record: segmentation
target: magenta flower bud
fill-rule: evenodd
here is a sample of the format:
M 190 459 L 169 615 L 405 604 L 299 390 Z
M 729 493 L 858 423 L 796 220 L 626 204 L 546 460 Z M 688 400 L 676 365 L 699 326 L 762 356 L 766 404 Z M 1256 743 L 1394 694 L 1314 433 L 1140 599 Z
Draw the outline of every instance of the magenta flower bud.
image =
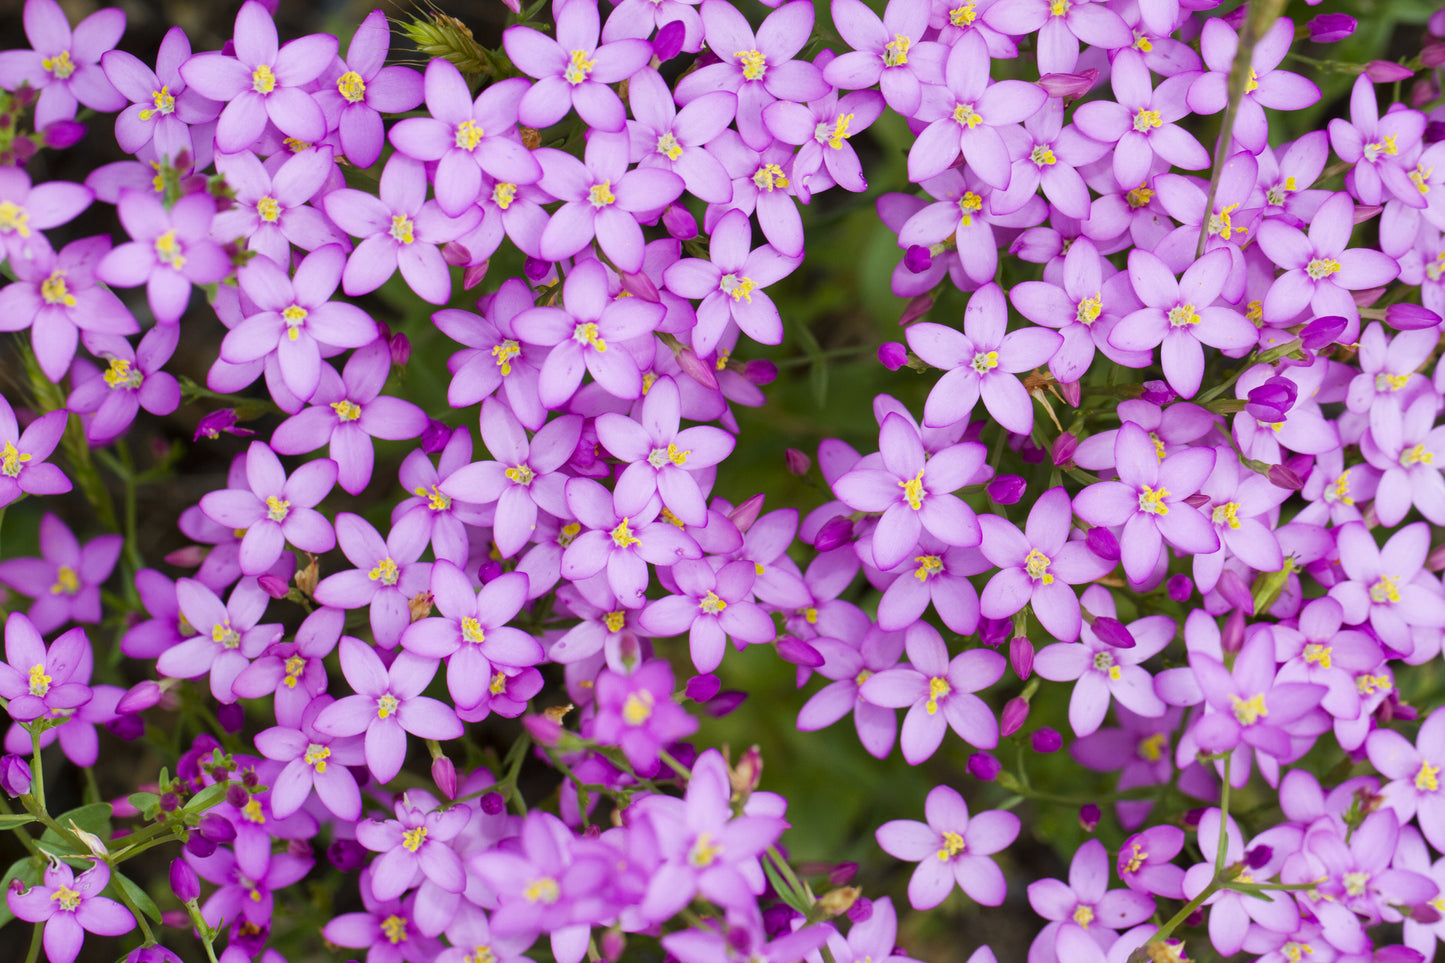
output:
M 258 577 L 258 584 L 267 595 L 276 600 L 281 600 L 286 598 L 289 592 L 289 587 L 286 581 L 278 576 L 271 574 L 265 574 Z
M 198 899 L 200 895 L 200 885 L 198 877 L 194 869 L 182 858 L 174 858 L 170 867 L 170 884 L 172 891 L 180 902 L 185 903 Z
M 197 442 L 203 437 L 214 440 L 218 438 L 222 432 L 239 436 L 247 436 L 255 434 L 252 430 L 236 428 L 237 418 L 234 409 L 223 409 L 209 414 L 202 417 L 193 436 L 193 442 Z
M 480 806 L 484 814 L 496 816 L 503 813 L 505 809 L 505 801 L 501 794 L 494 792 L 490 792 L 483 795 L 479 801 Z
M 1422 139 L 1424 143 L 1428 145 L 1445 140 L 1445 121 L 1430 121 L 1426 126 Z
M 1151 404 L 1162 406 L 1166 405 L 1176 400 L 1178 396 L 1169 386 L 1166 382 L 1155 380 L 1144 382 L 1142 399 Z
M 120 739 L 129 742 L 137 739 L 145 734 L 145 722 L 137 715 L 122 715 L 106 721 L 105 726 L 108 732 Z
M 778 654 L 783 660 L 793 664 L 815 669 L 824 665 L 825 659 L 815 648 L 803 641 L 793 636 L 783 635 L 776 640 L 776 647 Z
M 437 454 L 445 448 L 453 433 L 453 429 L 439 421 L 430 420 L 421 437 L 421 449 L 428 454 Z
M 845 914 L 853 924 L 863 923 L 870 919 L 873 914 L 873 903 L 869 898 L 859 896 Z
M 479 581 L 485 584 L 495 579 L 503 573 L 503 568 L 498 560 L 487 558 L 479 565 L 478 576 Z
M 1049 73 L 1042 76 L 1037 83 L 1053 98 L 1059 98 L 1067 100 L 1077 99 L 1087 94 L 1098 80 L 1099 71 L 1093 67 L 1079 73 Z
M 218 848 L 218 844 L 207 839 L 199 833 L 192 833 L 183 845 L 185 850 L 193 855 L 204 859 L 214 854 Z
M 998 505 L 1011 505 L 1016 503 L 1021 499 L 1027 488 L 1027 482 L 1020 475 L 1001 475 L 988 482 L 986 489 L 989 498 Z
M 1427 30 L 1430 35 L 1436 37 L 1445 37 L 1445 7 L 1433 12 L 1427 21 Z
M 727 690 L 721 692 L 702 707 L 711 716 L 715 718 L 723 718 L 730 714 L 743 704 L 747 698 L 747 693 L 739 690 Z
M 368 851 L 360 844 L 354 840 L 344 839 L 333 842 L 328 848 L 326 854 L 328 860 L 334 868 L 343 873 L 353 872 L 361 868 L 366 862 Z
M 675 57 L 681 52 L 685 37 L 686 28 L 682 20 L 673 20 L 663 25 L 657 32 L 652 42 L 653 54 L 660 63 L 664 63 Z
M 879 363 L 890 371 L 897 371 L 907 364 L 908 360 L 907 349 L 903 344 L 896 342 L 885 342 L 879 346 L 877 356 Z
M 1127 649 L 1135 647 L 1137 643 L 1129 629 L 1122 622 L 1113 618 L 1100 616 L 1095 618 L 1091 628 L 1096 637 L 1101 641 L 1116 648 Z
M 244 711 L 238 703 L 233 703 L 220 706 L 217 710 L 216 716 L 223 730 L 228 733 L 237 733 L 243 728 L 245 720 Z
M 695 218 L 685 206 L 674 202 L 668 206 L 662 216 L 661 221 L 668 234 L 677 240 L 686 241 L 697 237 L 699 232 Z
M 544 746 L 554 746 L 560 738 L 564 730 L 560 722 L 539 714 L 528 714 L 523 717 L 523 724 L 536 742 Z
M 198 833 L 208 840 L 220 844 L 231 843 L 236 837 L 236 830 L 230 821 L 217 813 L 211 812 L 202 815 L 198 825 Z M 227 802 L 235 808 L 242 808 L 249 800 L 249 795 L 240 785 L 233 785 L 228 788 L 226 795 Z M 236 791 L 240 793 L 239 797 L 233 796 Z
M 455 800 L 458 788 L 458 780 L 455 765 L 447 756 L 441 755 L 433 759 L 431 769 L 432 778 L 439 791 L 449 800 Z
M 1056 386 L 1065 400 L 1071 407 L 1078 408 L 1082 400 L 1082 388 L 1079 381 L 1060 383 Z
M 758 519 L 766 497 L 764 493 L 758 493 L 745 500 L 730 512 L 728 516 L 741 533 L 747 533 L 752 526 Z
M 600 949 L 602 957 L 610 963 L 616 963 L 621 958 L 626 947 L 626 938 L 621 931 L 614 929 L 609 929 L 604 931 L 600 940 Z M 681 21 L 674 21 L 668 25 L 682 27 Z
M 752 384 L 761 387 L 769 384 L 776 380 L 778 372 L 776 364 L 766 359 L 756 359 L 747 362 L 744 367 L 743 374 L 744 378 Z
M 903 261 L 904 265 L 909 272 L 917 274 L 928 270 L 932 265 L 932 257 L 928 248 L 920 245 L 913 245 L 906 250 Z
M 1245 616 L 1243 612 L 1252 610 L 1252 599 L 1248 607 L 1237 607 L 1231 611 L 1227 618 L 1221 633 L 1221 648 L 1224 653 L 1235 653 L 1242 649 L 1244 641 Z
M 1095 527 L 1089 530 L 1086 534 L 1085 542 L 1089 549 L 1107 561 L 1118 561 L 1121 556 L 1121 551 L 1117 537 L 1108 529 Z
M 719 386 L 716 376 L 714 365 L 699 358 L 694 349 L 688 346 L 684 346 L 675 353 L 675 357 L 684 373 L 701 385 L 711 390 L 717 390 Z
M 1050 754 L 1058 751 L 1063 746 L 1063 738 L 1058 731 L 1050 727 L 1043 727 L 1031 733 L 1031 743 L 1034 750 L 1041 754 Z
M 1087 832 L 1093 832 L 1097 827 L 1101 818 L 1101 811 L 1098 805 L 1090 803 L 1081 807 L 1079 814 L 1079 821 L 1082 828 Z
M 411 345 L 408 337 L 403 333 L 398 333 L 390 338 L 389 345 L 392 366 L 405 367 L 411 357 Z
M 1201 493 L 1195 493 L 1182 499 L 1185 503 L 1196 510 L 1203 509 L 1211 503 L 1211 499 L 1208 495 Z
M 1079 444 L 1079 438 L 1071 432 L 1066 432 L 1053 441 L 1051 448 L 1051 454 L 1052 462 L 1055 467 L 1064 467 L 1070 464 Z
M 1445 543 L 1433 549 L 1428 555 L 1425 564 L 1427 569 L 1433 572 L 1437 572 L 1445 571 Z
M 1232 608 L 1238 610 L 1253 610 L 1253 598 L 1248 586 L 1237 572 L 1231 570 L 1227 570 L 1221 574 L 1216 588 Z
M 695 702 L 707 702 L 717 695 L 721 684 L 719 678 L 712 674 L 701 674 L 690 677 L 685 686 L 685 694 L 687 698 Z
M 1409 918 L 1414 920 L 1419 923 L 1432 924 L 1439 922 L 1442 918 L 1441 914 L 1428 904 L 1420 904 L 1411 907 L 1408 914 Z
M 1303 328 L 1300 335 L 1302 346 L 1308 351 L 1315 352 L 1323 350 L 1336 342 L 1346 329 L 1348 320 L 1339 316 L 1327 316 L 1314 319 Z
M 1436 42 L 1427 45 L 1423 48 L 1420 54 L 1422 65 L 1429 70 L 1445 64 L 1445 43 Z
M 84 136 L 87 130 L 86 126 L 79 122 L 71 120 L 55 121 L 47 126 L 42 131 L 45 146 L 55 149 L 64 149 L 72 146 Z
M 795 476 L 801 477 L 807 474 L 811 466 L 811 458 L 805 453 L 795 448 L 787 448 L 785 452 L 785 462 L 788 472 Z
M 552 262 L 528 256 L 524 263 L 524 274 L 529 281 L 535 284 L 546 278 L 553 268 Z
M 489 260 L 484 260 L 478 264 L 465 266 L 463 270 L 463 278 L 462 282 L 464 290 L 472 290 L 479 286 L 485 279 L 489 270 Z
M 0 789 L 13 798 L 30 793 L 33 780 L 33 775 L 29 765 L 23 757 L 13 754 L 5 754 L 0 760 Z
M 929 312 L 935 303 L 930 295 L 918 295 L 909 301 L 900 317 L 899 326 L 906 326 Z
M 853 537 L 853 523 L 846 516 L 836 516 L 822 526 L 815 537 L 814 546 L 819 552 L 826 552 L 840 547 L 850 542 Z
M 161 700 L 163 691 L 159 683 L 153 680 L 145 680 L 133 686 L 123 694 L 116 704 L 115 711 L 122 715 L 129 715 L 147 710 L 157 705 Z
M 995 619 L 983 616 L 980 620 L 978 632 L 981 641 L 985 644 L 991 646 L 998 646 L 1009 639 L 1012 626 L 1011 620 L 1007 618 Z
M 1376 83 L 1391 83 L 1408 79 L 1413 76 L 1413 71 L 1401 64 L 1380 60 L 1373 60 L 1366 65 L 1363 72 L 1372 81 Z
M 465 267 L 471 260 L 471 254 L 468 248 L 456 241 L 451 241 L 443 245 L 441 249 L 442 258 L 447 265 L 455 267 Z
M 159 803 L 159 808 L 164 812 L 173 812 L 180 808 L 181 802 L 179 795 L 174 792 L 166 792 L 161 795 Z
M 966 764 L 966 769 L 969 774 L 982 781 L 991 782 L 995 780 L 1002 769 L 1002 765 L 990 752 L 980 751 L 970 756 Z
M 196 545 L 189 545 L 171 552 L 164 556 L 164 561 L 169 565 L 181 568 L 193 568 L 199 566 L 204 560 L 209 551 L 208 547 Z
M 621 288 L 632 295 L 646 301 L 656 303 L 660 301 L 660 293 L 652 279 L 645 274 L 640 272 L 634 273 L 625 273 L 621 275 Z
M 856 862 L 844 862 L 838 864 L 828 871 L 827 877 L 831 886 L 837 887 L 844 886 L 854 878 L 859 867 Z
M 1384 322 L 1397 330 L 1419 330 L 1438 326 L 1442 320 L 1440 315 L 1420 305 L 1401 303 L 1386 307 Z
M 244 807 L 249 800 L 250 795 L 246 788 L 238 783 L 234 783 L 228 786 L 225 795 L 226 802 L 230 805 L 238 809 Z M 221 839 L 213 836 L 220 841 L 229 841 L 229 838 L 225 839 Z
M 1304 480 L 1297 471 L 1287 465 L 1271 465 L 1267 471 L 1267 477 L 1271 484 L 1279 488 L 1290 491 L 1298 491 L 1304 487 Z
M 1194 831 L 1199 825 L 1201 820 L 1207 809 L 1202 807 L 1187 810 L 1181 819 L 1182 827 L 1187 831 Z
M 1193 589 L 1193 583 L 1190 577 L 1181 573 L 1170 578 L 1166 584 L 1166 592 L 1171 600 L 1182 603 L 1192 595 Z
M 1010 664 L 1021 681 L 1027 681 L 1031 674 L 1035 654 L 1032 642 L 1025 636 L 1019 636 L 1010 640 L 1009 647 L 1009 656 Z
M 1028 702 L 1020 697 L 1015 697 L 1006 703 L 1000 715 L 1000 731 L 1002 736 L 1007 737 L 1018 731 L 1027 719 L 1030 707 Z
M 1276 376 L 1268 379 L 1262 384 L 1248 392 L 1245 411 L 1259 420 L 1268 423 L 1275 423 L 1285 421 L 1289 411 L 1295 404 L 1297 397 L 1297 387 L 1294 381 L 1287 378 Z
M 133 949 L 124 959 L 124 963 L 185 963 L 182 959 L 172 951 L 160 945 L 145 945 Z M 162 920 L 164 925 L 176 928 L 189 927 L 188 914 L 178 911 L 162 913 Z

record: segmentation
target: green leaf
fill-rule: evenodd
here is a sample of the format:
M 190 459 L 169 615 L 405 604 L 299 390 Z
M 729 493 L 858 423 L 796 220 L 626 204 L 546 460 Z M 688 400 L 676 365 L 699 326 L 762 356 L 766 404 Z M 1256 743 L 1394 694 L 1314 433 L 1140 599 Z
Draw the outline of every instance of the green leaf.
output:
M 37 885 L 42 880 L 42 871 L 28 856 L 14 862 L 8 869 L 3 879 L 0 883 L 0 889 L 8 892 L 12 880 L 19 879 L 29 886 Z M 0 901 L 0 929 L 15 918 L 13 914 L 9 909 L 7 902 Z
M 144 792 L 139 792 L 130 795 L 127 797 L 130 804 L 143 814 L 147 814 L 151 810 L 159 806 L 160 801 L 160 797 L 154 793 Z
M 134 905 L 156 924 L 162 924 L 162 919 L 159 909 L 146 891 L 131 879 L 117 871 L 112 873 L 112 885 L 119 885 Z
M 207 810 L 218 803 L 224 798 L 229 782 L 220 782 L 207 787 L 193 797 L 184 808 L 185 812 L 195 813 Z
M 810 385 L 815 403 L 821 408 L 826 407 L 828 389 L 829 373 L 828 367 L 825 361 L 819 359 L 810 368 Z
M 802 903 L 789 885 L 782 877 L 768 858 L 760 861 L 774 890 L 786 904 L 806 917 L 808 913 L 808 907 Z
M 26 814 L 16 814 L 10 815 L 0 815 L 0 829 L 14 829 L 36 821 L 34 817 Z
M 112 807 L 109 803 L 95 803 L 78 807 L 55 817 L 55 821 L 63 828 L 70 829 L 72 820 L 79 829 L 105 839 L 110 836 Z M 56 845 L 67 845 L 69 841 L 60 837 L 48 828 L 43 835 L 41 840 Z

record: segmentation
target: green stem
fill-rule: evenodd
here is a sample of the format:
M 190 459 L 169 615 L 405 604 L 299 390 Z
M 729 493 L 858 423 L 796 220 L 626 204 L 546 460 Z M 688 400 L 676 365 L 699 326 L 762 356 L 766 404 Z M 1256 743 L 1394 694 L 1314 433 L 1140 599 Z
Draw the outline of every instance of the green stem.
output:
M 28 950 L 26 958 L 26 963 L 37 963 L 42 945 L 42 940 L 43 926 L 40 924 L 33 924 L 31 941 Z
M 46 861 L 44 856 L 29 833 L 20 825 L 11 830 L 17 837 L 32 858 L 39 865 Z M 15 815 L 15 811 L 4 796 L 0 794 L 0 814 L 9 815 Z
M 1196 258 L 1202 257 L 1209 234 L 1217 191 L 1233 140 L 1233 130 L 1240 102 L 1246 91 L 1252 72 L 1252 57 L 1257 39 L 1256 26 L 1256 0 L 1249 0 L 1245 18 L 1240 30 L 1238 46 L 1228 77 L 1228 100 L 1223 117 L 1214 155 L 1211 176 L 1197 244 Z
M 659 758 L 671 768 L 680 776 L 685 779 L 690 780 L 691 776 L 690 770 L 669 754 L 666 750 L 659 749 Z

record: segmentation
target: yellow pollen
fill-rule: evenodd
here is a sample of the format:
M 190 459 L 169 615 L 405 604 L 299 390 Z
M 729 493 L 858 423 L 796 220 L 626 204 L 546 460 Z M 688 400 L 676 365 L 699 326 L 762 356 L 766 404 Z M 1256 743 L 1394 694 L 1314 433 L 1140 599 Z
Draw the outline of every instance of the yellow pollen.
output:
M 1346 469 L 1331 486 L 1326 489 L 1323 495 L 1326 501 L 1331 502 L 1338 501 L 1346 505 L 1354 505 L 1354 500 L 1350 494 L 1349 476 L 1352 469 Z
M 717 596 L 711 589 L 698 604 L 699 610 L 705 614 L 712 615 L 717 615 L 727 608 L 727 602 Z
M 1418 463 L 1433 464 L 1433 452 L 1426 449 L 1422 442 L 1401 453 L 1400 464 L 1404 467 L 1411 467 Z
M 305 669 L 307 662 L 303 656 L 293 654 L 284 664 L 285 675 L 282 681 L 287 688 L 294 689 Z
M 28 214 L 23 207 L 8 201 L 0 201 L 0 233 L 16 232 L 23 238 L 27 238 L 31 235 L 28 223 Z
M 575 86 L 587 81 L 595 65 L 595 60 L 588 59 L 586 50 L 573 50 L 570 54 L 569 62 L 564 71 L 564 79 L 569 83 Z
M 910 508 L 916 511 L 921 510 L 924 491 L 922 480 L 925 470 L 921 468 L 914 478 L 905 481 L 901 480 L 896 484 L 903 489 L 904 496 Z
M 981 352 L 976 353 L 970 364 L 973 369 L 979 374 L 984 374 L 991 370 L 996 369 L 999 365 L 999 357 L 997 351 Z
M 821 122 L 815 128 L 814 138 L 820 143 L 825 143 L 834 150 L 839 150 L 850 136 L 849 130 L 854 114 L 840 114 L 833 123 Z
M 982 115 L 977 112 L 973 104 L 956 104 L 952 114 L 953 118 L 959 125 L 972 129 L 985 121 Z
M 377 703 L 377 714 L 379 719 L 386 719 L 399 710 L 400 701 L 389 692 L 378 698 Z
M 949 21 L 952 26 L 963 27 L 971 25 L 977 17 L 975 0 L 971 0 L 963 5 L 949 10 Z
M 474 121 L 469 119 L 456 126 L 454 141 L 456 147 L 468 151 L 474 151 L 485 134 L 484 129 L 476 125 Z
M 1433 173 L 1433 167 L 1427 168 L 1423 168 L 1418 162 L 1416 168 L 1408 173 L 1408 177 L 1415 185 L 1421 195 L 1430 193 L 1430 186 L 1426 181 Z
M 11 478 L 18 477 L 25 463 L 32 461 L 32 456 L 28 453 L 22 453 L 17 450 L 13 442 L 7 440 L 3 449 L 0 449 L 0 473 Z
M 1141 108 L 1136 113 L 1133 122 L 1134 131 L 1145 133 L 1152 129 L 1156 129 L 1163 126 L 1162 118 L 1160 112 Z
M 818 618 L 818 610 L 813 607 L 807 607 L 800 610 L 806 622 L 811 625 L 816 625 Z
M 1183 303 L 1175 306 L 1168 313 L 1168 323 L 1173 328 L 1197 325 L 1202 318 L 1191 303 Z
M 1268 715 L 1263 692 L 1259 693 L 1247 700 L 1241 699 L 1237 696 L 1231 696 L 1232 712 L 1238 722 L 1246 726 L 1256 724 L 1260 718 Z
M 1134 31 L 1134 40 L 1132 45 L 1134 49 L 1145 53 L 1153 51 L 1152 41 L 1147 35 L 1139 31 Z
M 1164 500 L 1170 493 L 1167 489 L 1161 488 L 1156 490 L 1147 485 L 1142 485 L 1138 503 L 1140 511 L 1156 515 L 1167 515 L 1170 510 Z
M 1088 928 L 1088 924 L 1093 921 L 1095 915 L 1092 908 L 1083 904 L 1079 904 L 1072 915 L 1073 921 L 1086 929 Z
M 1308 944 L 1292 941 L 1281 947 L 1281 952 L 1292 961 L 1299 963 L 1303 954 L 1308 954 L 1312 955 L 1314 952 L 1313 948 Z
M 702 868 L 709 866 L 723 851 L 722 843 L 712 843 L 712 833 L 704 832 L 699 834 L 690 850 L 688 859 L 693 867 Z
M 264 824 L 266 820 L 259 801 L 253 797 L 246 802 L 241 809 L 242 816 L 249 822 L 259 825 Z
M 517 192 L 517 185 L 509 182 L 499 182 L 493 188 L 492 197 L 493 201 L 501 210 L 506 211 L 515 199 Z
M 1317 665 L 1322 669 L 1332 669 L 1332 647 L 1319 643 L 1308 643 L 1302 652 L 1305 663 Z
M 238 649 L 242 641 L 240 635 L 231 624 L 229 620 L 213 625 L 212 636 L 213 641 L 219 644 L 226 649 Z
M 497 959 L 496 955 L 490 947 L 485 945 L 479 945 L 474 948 L 473 952 L 467 955 L 463 959 L 463 963 L 496 963 Z
M 277 522 L 283 522 L 289 513 L 290 502 L 273 495 L 267 497 L 266 501 L 267 511 L 267 517 L 271 520 Z
M 1370 873 L 1357 871 L 1344 874 L 1343 880 L 1347 896 L 1354 897 L 1362 895 L 1368 887 L 1370 877 Z
M 744 78 L 749 81 L 761 80 L 765 76 L 767 69 L 766 56 L 757 49 L 743 51 L 735 52 L 734 56 L 742 68 Z
M 525 487 L 530 485 L 535 477 L 535 472 L 527 465 L 523 464 L 506 469 L 504 473 L 505 477 L 517 484 Z
M 65 565 L 60 565 L 57 570 L 56 581 L 51 588 L 51 594 L 61 594 L 74 595 L 79 591 L 80 583 L 78 576 L 74 569 Z
M 776 188 L 785 188 L 789 186 L 789 181 L 780 166 L 774 162 L 760 166 L 752 175 L 752 179 L 756 187 L 761 190 L 765 190 L 770 193 Z
M 926 555 L 914 558 L 920 564 L 913 574 L 919 581 L 925 582 L 930 578 L 939 574 L 943 571 L 943 561 L 941 557 L 936 555 Z
M 1051 563 L 1051 559 L 1037 549 L 1031 549 L 1025 560 L 1025 568 L 1029 577 L 1035 581 L 1041 581 L 1045 586 L 1054 583 L 1054 576 L 1047 571 Z
M 1138 745 L 1137 750 L 1140 757 L 1149 762 L 1157 762 L 1162 759 L 1167 737 L 1163 732 L 1156 732 L 1141 740 Z
M 83 898 L 79 892 L 61 884 L 49 898 L 57 903 L 62 911 L 73 912 L 77 910 Z
M 425 827 L 416 827 L 404 832 L 402 842 L 403 847 L 409 851 L 414 853 L 418 851 L 427 836 L 428 832 Z
M 640 539 L 633 535 L 630 529 L 629 518 L 624 517 L 621 521 L 610 533 L 610 537 L 616 547 L 621 548 L 628 548 L 635 545 L 640 544 Z
M 886 44 L 882 57 L 885 67 L 892 67 L 908 64 L 908 52 L 911 45 L 911 38 L 900 34 L 895 34 L 894 39 Z
M 368 574 L 368 578 L 373 581 L 378 581 L 387 586 L 392 586 L 398 583 L 400 575 L 398 566 L 389 556 L 380 560 Z
M 581 524 L 574 522 L 561 527 L 557 540 L 559 546 L 564 547 L 569 546 L 581 531 Z
M 504 378 L 512 373 L 511 360 L 520 355 L 522 350 L 519 342 L 512 340 L 505 340 L 492 347 L 491 352 L 500 371 Z
M 356 71 L 348 71 L 340 76 L 337 81 L 337 90 L 344 99 L 350 103 L 358 103 L 364 100 L 366 87 L 364 80 Z
M 643 725 L 651 715 L 655 699 L 651 692 L 644 690 L 642 691 L 629 693 L 624 703 L 622 714 L 624 720 L 628 725 L 635 726 Z
M 393 914 L 387 917 L 381 924 L 382 933 L 390 943 L 394 945 L 407 941 L 407 919 Z
M 605 340 L 599 337 L 598 326 L 595 322 L 586 322 L 575 326 L 573 340 L 580 344 L 588 345 L 600 352 L 604 352 L 608 349 Z
M 252 75 L 253 85 L 253 91 L 263 95 L 267 95 L 274 91 L 276 84 L 276 79 L 270 67 L 266 65 L 256 67 Z
M 287 137 L 283 139 L 283 144 L 287 150 L 294 154 L 307 149 L 311 146 L 310 143 L 302 141 L 292 137 Z
M 1342 266 L 1339 261 L 1331 258 L 1314 258 L 1306 265 L 1306 273 L 1311 279 L 1318 280 L 1330 277 L 1341 270 Z
M 327 747 L 314 743 L 310 743 L 303 757 L 303 762 L 311 767 L 318 773 L 326 773 L 327 761 L 331 754 L 331 750 Z
M 343 422 L 351 422 L 359 419 L 362 411 L 360 406 L 348 400 L 339 401 L 331 403 L 330 407 L 334 410 L 339 420 Z
M 169 265 L 175 270 L 179 270 L 185 265 L 186 261 L 181 243 L 176 239 L 176 231 L 172 229 L 160 235 L 154 242 L 154 250 L 158 260 Z
M 28 675 L 28 690 L 31 695 L 41 699 L 47 695 L 52 680 L 52 676 L 46 675 L 44 664 L 35 664 L 30 669 Z
M 592 186 L 589 191 L 588 199 L 592 206 L 599 209 L 615 203 L 616 198 L 610 188 L 610 181 L 604 181 Z
M 719 283 L 720 290 L 731 297 L 734 302 L 745 300 L 751 304 L 751 293 L 756 288 L 756 284 L 752 279 L 745 277 L 739 277 L 735 274 L 730 273 L 723 276 Z
M 869 670 L 863 669 L 858 673 L 854 680 L 856 685 L 860 686 L 870 678 L 873 673 Z
M 296 341 L 299 337 L 301 327 L 309 312 L 298 305 L 293 304 L 283 310 L 282 315 L 288 329 L 287 334 L 289 340 Z
M 1102 312 L 1102 305 L 1101 292 L 1097 292 L 1094 296 L 1082 299 L 1078 303 L 1076 313 L 1076 321 L 1089 326 L 1098 319 Z
M 1055 17 L 1061 17 L 1066 16 L 1071 6 L 1070 0 L 1051 0 L 1050 5 L 1050 14 Z
M 1137 188 L 1130 190 L 1126 195 L 1127 202 L 1131 209 L 1137 210 L 1146 206 L 1151 202 L 1154 195 L 1154 190 L 1148 187 L 1147 182 L 1142 184 Z
M 1374 676 L 1366 673 L 1356 677 L 1356 683 L 1359 693 L 1363 695 L 1373 695 L 1376 691 L 1392 689 L 1391 679 L 1385 675 Z
M 391 226 L 388 232 L 392 238 L 403 244 L 410 245 L 415 240 L 413 219 L 403 214 L 393 214 L 391 221 Z
M 665 156 L 670 160 L 675 161 L 679 159 L 685 150 L 672 132 L 668 131 L 659 137 L 656 146 L 656 152 Z
M 715 364 L 715 369 L 721 371 L 726 368 L 730 358 L 730 350 L 725 348 L 719 348 L 717 354 L 717 360 Z
M 68 307 L 73 307 L 77 304 L 74 296 L 69 293 L 65 280 L 66 272 L 57 268 L 41 283 L 41 294 L 44 301 L 49 304 L 55 305 L 62 304 Z
M 1398 391 L 1405 387 L 1409 380 L 1410 374 L 1396 375 L 1383 372 L 1376 375 L 1376 390 L 1382 392 L 1387 390 L 1392 391 Z
M 1215 525 L 1226 525 L 1233 530 L 1239 529 L 1241 525 L 1236 516 L 1241 503 L 1235 502 L 1231 502 L 1214 507 L 1212 514 L 1212 520 Z
M 506 690 L 507 682 L 507 676 L 498 670 L 493 676 L 489 686 L 489 690 L 492 695 L 500 695 Z
M 1218 214 L 1211 215 L 1208 228 L 1209 233 L 1220 237 L 1225 240 L 1229 240 L 1236 231 L 1241 234 L 1247 233 L 1247 228 L 1240 227 L 1236 228 L 1232 223 L 1231 216 L 1232 212 L 1239 207 L 1239 202 L 1223 208 Z
M 419 486 L 413 490 L 415 495 L 428 499 L 428 509 L 434 511 L 447 511 L 451 506 L 451 497 L 441 492 L 435 484 L 429 487 Z
M 1369 589 L 1371 600 L 1377 604 L 1398 603 L 1401 598 L 1397 584 L 1401 576 L 1381 576 L 1378 582 Z
M 1245 89 L 1246 94 L 1258 89 L 1258 75 L 1256 70 L 1251 68 Z
M 1422 760 L 1420 768 L 1415 777 L 1414 782 L 1417 790 L 1424 792 L 1435 792 L 1439 790 L 1438 775 L 1441 767 L 1432 765 L 1428 762 Z
M 604 614 L 603 618 L 603 622 L 609 632 L 614 633 L 619 632 L 623 627 L 625 623 L 626 614 L 625 610 L 615 610 Z
M 1395 156 L 1399 153 L 1396 141 L 1396 135 L 1386 135 L 1381 141 L 1366 144 L 1363 149 L 1365 159 L 1372 163 L 1376 162 L 1381 154 L 1389 156 Z
M 939 699 L 947 696 L 951 691 L 951 685 L 945 677 L 935 676 L 929 679 L 929 697 L 925 704 L 927 714 L 932 715 L 937 712 Z
M 125 388 L 134 390 L 141 386 L 143 379 L 142 372 L 127 359 L 119 358 L 111 358 L 107 371 L 103 374 L 103 378 L 108 386 L 113 389 Z
M 1030 153 L 1030 160 L 1038 166 L 1050 166 L 1056 164 L 1057 160 L 1056 156 L 1049 146 L 1040 144 L 1034 147 Z
M 1138 842 L 1131 844 L 1131 854 L 1124 868 L 1124 872 L 1131 873 L 1137 872 L 1144 864 L 1148 857 L 1148 853 L 1142 850 Z
M 942 861 L 946 861 L 964 852 L 966 848 L 965 840 L 961 834 L 951 831 L 947 831 L 942 834 L 943 847 L 937 851 L 937 858 Z
M 265 222 L 272 223 L 278 220 L 281 211 L 279 203 L 274 197 L 264 196 L 256 203 L 256 210 L 259 217 Z
M 460 620 L 461 629 L 463 637 L 468 643 L 481 644 L 485 641 L 485 631 L 477 618 L 468 616 Z
M 72 61 L 68 50 L 63 50 L 53 57 L 43 58 L 41 67 L 58 79 L 68 79 L 77 67 Z

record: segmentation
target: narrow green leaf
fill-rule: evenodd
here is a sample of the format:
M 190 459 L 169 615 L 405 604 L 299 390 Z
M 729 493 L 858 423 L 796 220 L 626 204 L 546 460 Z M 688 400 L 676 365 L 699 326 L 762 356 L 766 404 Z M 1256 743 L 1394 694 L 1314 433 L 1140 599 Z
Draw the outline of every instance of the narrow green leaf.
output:
M 36 821 L 33 817 L 27 814 L 14 814 L 12 815 L 0 815 L 0 829 L 14 829 Z
M 118 884 L 136 907 L 155 923 L 162 924 L 162 919 L 159 909 L 146 891 L 132 880 L 117 871 L 112 874 L 112 885 Z
M 224 783 L 217 783 L 207 787 L 191 799 L 184 807 L 185 811 L 193 813 L 205 811 L 218 803 L 222 800 L 229 785 L 229 781 Z

